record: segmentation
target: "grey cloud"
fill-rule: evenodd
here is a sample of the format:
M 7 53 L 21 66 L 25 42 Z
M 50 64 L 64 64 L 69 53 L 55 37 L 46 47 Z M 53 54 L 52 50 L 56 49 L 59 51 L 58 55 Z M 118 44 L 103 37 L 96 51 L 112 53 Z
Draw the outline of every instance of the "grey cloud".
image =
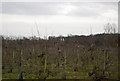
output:
M 57 4 L 49 3 L 45 3 L 37 2 L 39 3 L 35 2 L 16 2 L 18 3 L 12 2 L 14 3 L 10 2 L 8 3 L 7 2 L 3 3 L 2 9 L 3 13 L 4 14 L 10 14 L 25 15 L 49 15 L 47 14 L 52 15 L 58 14 L 56 12 L 57 8 Z
M 65 15 L 72 16 L 98 16 L 102 14 L 100 13 L 105 13 L 106 11 L 112 9 L 110 10 L 115 10 L 116 12 L 117 8 L 117 3 L 111 2 L 112 3 L 108 2 L 107 3 L 105 2 L 98 3 L 92 2 L 94 3 L 89 2 L 91 3 L 87 2 L 82 2 L 84 3 L 80 2 L 76 3 L 76 2 L 69 3 L 65 3 L 64 1 L 64 3 L 52 2 L 4 2 L 2 6 L 2 13 L 5 14 L 9 14 L 24 15 L 62 15 L 57 12 L 62 9 L 61 8 L 60 6 L 63 5 L 71 5 L 77 7 L 77 10 L 73 10 L 67 14 Z
M 95 16 L 95 17 L 99 16 L 104 13 L 105 13 L 109 10 L 112 10 L 117 11 L 117 3 L 90 3 L 84 2 L 86 3 L 77 2 L 79 3 L 74 2 L 70 3 L 57 3 L 49 2 L 51 3 L 35 2 L 6 2 L 2 4 L 2 8 L 3 14 L 16 15 L 61 15 L 59 14 L 64 15 L 60 13 L 57 12 L 59 11 L 65 8 L 64 7 L 64 6 L 69 5 L 71 5 L 77 7 L 77 9 L 73 10 L 66 14 L 68 16 L 80 16 L 77 18 L 80 18 L 84 16 L 88 18 L 91 17 Z M 75 32 L 75 34 L 80 34 L 80 32 L 84 32 L 81 34 L 89 34 L 89 30 L 88 31 L 85 29 L 89 29 L 89 28 L 90 24 L 88 22 L 84 23 L 79 23 L 77 24 L 73 22 L 74 23 L 56 24 L 58 23 L 52 24 L 54 23 L 48 24 L 42 24 L 42 28 L 40 25 L 40 30 L 41 34 L 45 35 L 45 27 L 49 27 L 47 31 L 49 35 L 52 31 L 55 31 L 55 35 L 57 31 L 58 32 L 60 33 L 57 35 L 61 34 L 65 35 L 71 33 L 71 32 Z M 32 23 L 25 23 L 17 22 L 13 23 L 3 22 L 3 34 L 20 35 L 31 35 L 31 28 L 34 27 L 35 27 L 34 22 Z M 94 29 L 93 31 L 94 33 L 98 32 L 102 32 L 103 30 L 101 25 L 105 24 L 101 22 L 100 21 L 98 25 L 98 23 L 93 23 L 94 25 Z M 37 33 L 35 28 L 33 28 L 35 33 L 36 36 L 37 34 Z M 95 27 L 99 26 L 98 27 L 98 28 Z M 62 8 L 61 7 L 62 6 L 63 6 Z M 62 21 L 61 19 L 60 21 Z M 17 17 L 16 18 L 17 20 Z M 28 31 L 25 31 L 26 30 Z
M 78 9 L 77 10 L 70 13 L 67 15 L 71 15 L 82 16 L 99 16 L 104 13 L 105 13 L 110 10 L 112 10 L 116 12 L 118 11 L 117 8 L 117 3 L 113 2 L 104 2 L 100 3 L 92 2 L 94 3 L 89 2 L 91 3 L 83 3 L 79 4 L 81 3 L 73 4 L 76 5 Z

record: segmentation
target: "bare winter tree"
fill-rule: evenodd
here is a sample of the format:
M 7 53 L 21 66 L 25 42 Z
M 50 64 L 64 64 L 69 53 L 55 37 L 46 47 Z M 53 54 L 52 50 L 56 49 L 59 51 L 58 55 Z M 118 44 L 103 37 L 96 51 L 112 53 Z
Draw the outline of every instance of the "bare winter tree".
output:
M 117 25 L 114 23 L 112 23 L 112 29 L 113 33 L 116 33 L 117 31 Z
M 115 23 L 107 23 L 107 25 L 106 23 L 104 27 L 105 33 L 114 33 L 112 34 L 116 33 L 116 29 L 117 27 Z

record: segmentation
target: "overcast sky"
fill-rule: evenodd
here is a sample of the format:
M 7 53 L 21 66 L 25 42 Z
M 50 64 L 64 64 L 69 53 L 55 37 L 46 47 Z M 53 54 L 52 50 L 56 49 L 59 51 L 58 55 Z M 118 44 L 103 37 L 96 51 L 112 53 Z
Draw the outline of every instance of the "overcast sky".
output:
M 90 33 L 90 29 L 92 29 L 92 32 L 93 34 L 102 33 L 104 32 L 104 25 L 109 22 L 112 23 L 116 23 L 117 26 L 118 18 L 118 7 L 117 2 L 60 2 L 62 3 L 54 2 L 3 2 L 2 5 L 2 26 L 3 26 L 2 30 L 2 34 L 4 35 L 11 36 L 9 35 L 16 36 L 34 36 L 32 35 L 38 36 L 38 34 L 37 30 L 39 30 L 39 33 L 41 37 L 54 35 L 55 36 L 63 35 L 65 36 L 69 34 L 78 35 L 89 35 Z

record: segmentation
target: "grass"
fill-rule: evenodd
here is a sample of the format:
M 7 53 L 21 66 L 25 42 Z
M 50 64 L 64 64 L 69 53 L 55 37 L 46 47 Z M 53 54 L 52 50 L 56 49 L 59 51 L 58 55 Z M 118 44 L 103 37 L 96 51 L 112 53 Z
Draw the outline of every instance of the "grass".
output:
M 4 79 L 17 79 L 17 75 L 12 73 L 5 73 L 7 74 L 3 74 L 2 77 Z
M 90 79 L 90 77 L 88 77 L 87 73 L 81 72 L 69 72 L 71 73 L 66 73 L 66 78 L 69 79 Z M 18 74 L 12 73 L 5 73 L 7 74 L 3 74 L 2 78 L 5 79 L 18 79 Z M 25 74 L 27 75 L 23 78 L 26 79 L 38 79 L 38 76 L 34 74 Z M 56 73 L 58 74 L 51 76 L 53 75 L 48 75 L 50 76 L 46 79 L 61 79 L 60 74 L 61 73 Z M 117 73 L 113 73 L 112 75 L 116 76 L 114 78 L 112 77 L 114 79 L 118 78 L 117 77 Z M 43 74 L 43 76 L 44 76 L 44 75 Z
M 89 79 L 91 78 L 87 75 L 89 74 L 83 71 L 75 72 L 73 72 L 69 67 L 65 72 L 66 78 L 69 79 Z M 5 79 L 18 79 L 19 68 L 17 67 L 14 68 L 12 73 L 7 73 L 7 69 L 8 70 L 6 67 L 3 71 L 4 74 L 2 74 L 2 78 Z M 50 76 L 46 79 L 61 79 L 60 72 L 64 72 L 63 71 L 62 69 L 54 69 L 49 71 L 53 72 L 52 73 L 52 75 L 48 75 Z M 31 72 L 31 75 L 30 73 L 26 73 L 26 76 L 25 74 L 24 79 L 38 79 L 38 77 L 44 77 L 45 75 L 46 74 L 42 74 L 42 76 L 37 76 L 39 75 L 34 74 L 34 72 Z M 111 79 L 112 78 L 113 79 L 117 79 L 118 77 L 118 72 L 112 72 L 110 77 L 107 77 Z

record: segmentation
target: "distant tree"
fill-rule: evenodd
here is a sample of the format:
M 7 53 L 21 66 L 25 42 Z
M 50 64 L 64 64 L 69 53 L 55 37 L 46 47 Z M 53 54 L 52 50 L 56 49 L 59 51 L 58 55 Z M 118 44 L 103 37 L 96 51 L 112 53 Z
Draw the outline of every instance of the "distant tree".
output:
M 116 29 L 117 27 L 115 23 L 112 23 L 112 29 L 113 33 L 116 33 L 118 31 Z
M 107 33 L 116 33 L 116 29 L 117 27 L 115 23 L 108 23 L 106 24 L 105 24 L 104 28 L 104 32 Z

